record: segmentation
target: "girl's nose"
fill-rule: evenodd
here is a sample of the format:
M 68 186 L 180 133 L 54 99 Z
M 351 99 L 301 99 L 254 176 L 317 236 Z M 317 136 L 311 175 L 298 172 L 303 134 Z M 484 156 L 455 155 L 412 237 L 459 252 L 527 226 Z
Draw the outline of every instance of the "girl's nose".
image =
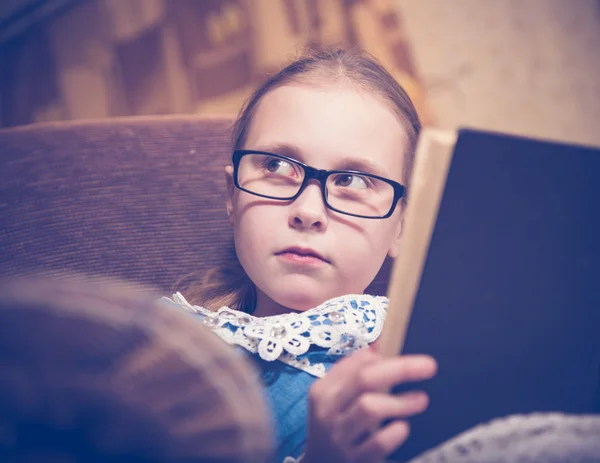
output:
M 299 197 L 290 204 L 289 225 L 293 228 L 300 230 L 309 230 L 322 231 L 326 229 L 328 220 L 327 208 L 324 203 L 319 183 L 316 181 L 311 181 L 306 187 Z

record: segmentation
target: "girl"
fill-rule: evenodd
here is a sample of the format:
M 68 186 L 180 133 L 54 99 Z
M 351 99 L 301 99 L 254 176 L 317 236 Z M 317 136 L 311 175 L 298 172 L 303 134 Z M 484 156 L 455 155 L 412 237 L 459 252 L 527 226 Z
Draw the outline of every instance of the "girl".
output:
M 409 432 L 405 419 L 426 409 L 429 400 L 422 391 L 395 395 L 387 393 L 395 384 L 432 378 L 437 367 L 433 359 L 425 356 L 382 357 L 373 349 L 362 349 L 377 340 L 385 317 L 386 299 L 362 294 L 388 255 L 395 257 L 399 251 L 403 211 L 420 124 L 415 108 L 404 90 L 377 62 L 362 53 L 341 51 L 316 53 L 296 61 L 272 77 L 250 98 L 234 126 L 232 164 L 226 167 L 227 211 L 233 228 L 236 255 L 230 268 L 213 271 L 200 286 L 187 292 L 187 300 L 178 292 L 171 301 L 198 314 L 206 325 L 226 341 L 248 351 L 259 367 L 273 410 L 278 440 L 277 461 L 330 462 L 379 462 L 405 441 Z

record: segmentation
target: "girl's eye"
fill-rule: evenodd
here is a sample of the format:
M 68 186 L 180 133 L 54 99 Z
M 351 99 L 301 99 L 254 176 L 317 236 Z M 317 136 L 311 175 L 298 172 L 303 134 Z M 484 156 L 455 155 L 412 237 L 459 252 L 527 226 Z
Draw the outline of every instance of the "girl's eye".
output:
M 276 173 L 284 175 L 294 175 L 295 171 L 294 166 L 290 163 L 284 160 L 276 158 L 267 158 L 264 163 L 265 167 L 268 171 L 272 173 Z
M 342 174 L 338 176 L 335 182 L 335 186 L 348 187 L 358 189 L 364 189 L 369 188 L 368 179 L 357 175 L 349 174 Z

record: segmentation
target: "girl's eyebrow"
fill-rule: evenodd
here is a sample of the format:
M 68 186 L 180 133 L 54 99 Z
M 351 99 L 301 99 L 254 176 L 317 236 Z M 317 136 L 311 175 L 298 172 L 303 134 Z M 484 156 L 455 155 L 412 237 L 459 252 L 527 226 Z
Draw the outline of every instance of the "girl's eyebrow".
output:
M 338 165 L 339 165 L 338 169 L 345 170 L 353 170 L 371 174 L 387 178 L 390 176 L 385 169 L 376 164 L 369 160 L 365 159 L 355 158 L 350 157 L 346 157 L 339 160 Z
M 389 174 L 384 168 L 373 162 L 367 159 L 356 158 L 348 156 L 340 159 L 336 162 L 336 167 L 329 170 L 353 170 L 389 178 Z M 285 156 L 307 164 L 307 163 L 299 148 L 293 145 L 286 143 L 274 143 L 276 144 L 260 145 L 254 148 L 259 151 L 264 151 Z
M 276 143 L 272 144 L 268 144 L 258 145 L 255 149 L 258 151 L 263 151 L 288 157 L 296 160 L 300 162 L 305 162 L 303 157 L 299 148 L 293 145 L 286 143 Z

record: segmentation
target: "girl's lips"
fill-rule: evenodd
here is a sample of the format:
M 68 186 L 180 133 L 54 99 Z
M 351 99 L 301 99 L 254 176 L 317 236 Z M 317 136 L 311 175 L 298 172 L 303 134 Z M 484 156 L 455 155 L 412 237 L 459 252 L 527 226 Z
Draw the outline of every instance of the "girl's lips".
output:
M 300 254 L 296 252 L 290 251 L 286 251 L 277 254 L 278 257 L 285 261 L 298 264 L 313 265 L 320 265 L 328 263 L 323 259 L 314 255 Z
M 289 248 L 277 253 L 276 255 L 287 261 L 297 263 L 312 264 L 316 264 L 329 263 L 329 261 L 313 250 L 308 248 L 295 248 Z

